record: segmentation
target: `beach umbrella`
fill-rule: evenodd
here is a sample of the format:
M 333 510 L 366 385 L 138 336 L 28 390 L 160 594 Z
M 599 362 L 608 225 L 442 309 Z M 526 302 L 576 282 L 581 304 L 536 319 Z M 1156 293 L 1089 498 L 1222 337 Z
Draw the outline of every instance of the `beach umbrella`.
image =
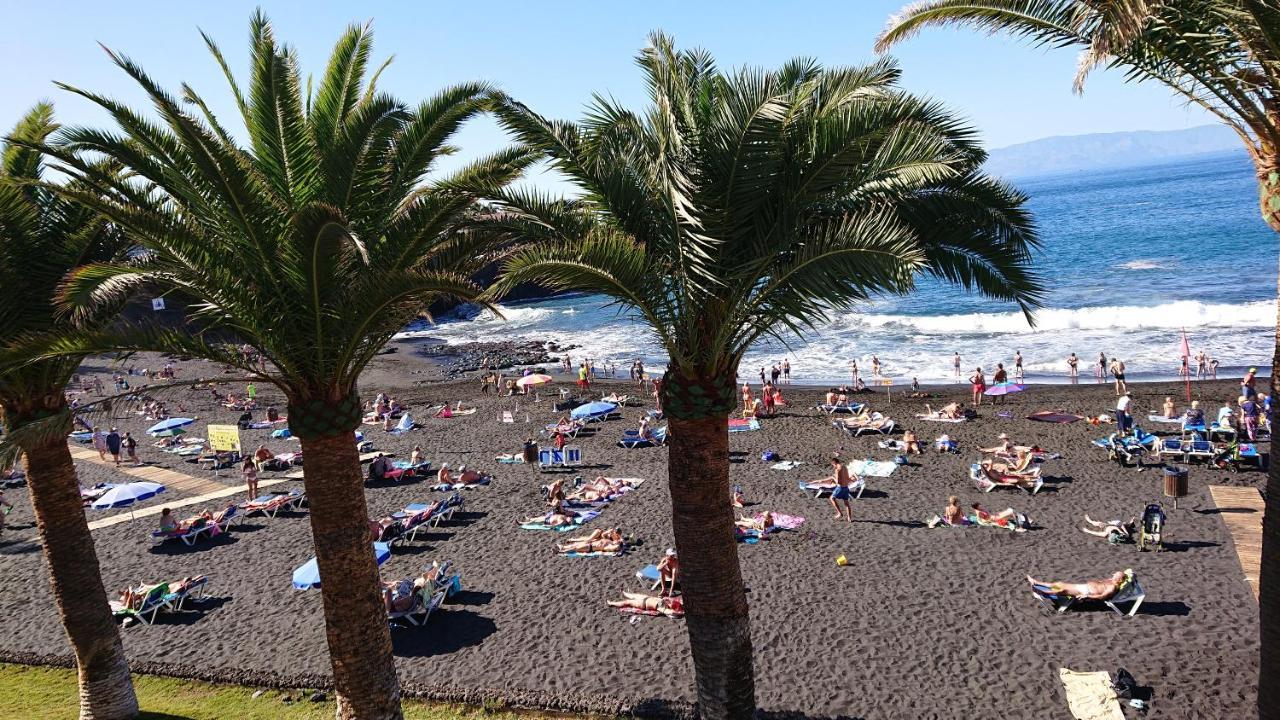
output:
M 985 395 L 992 396 L 1000 396 L 1024 391 L 1026 389 L 1025 385 L 1010 382 L 997 384 L 990 387 L 984 392 Z
M 301 590 L 306 590 L 320 587 L 321 583 L 317 561 L 314 557 L 306 563 L 299 567 L 293 572 L 292 581 L 295 588 Z M 378 566 L 382 564 L 390 557 L 390 547 L 388 543 L 374 542 L 372 546 Z
M 170 428 L 158 431 L 150 434 L 152 437 L 163 438 L 180 436 L 187 432 L 181 427 L 176 427 L 174 428 Z
M 573 409 L 570 414 L 571 418 L 576 419 L 594 418 L 604 416 L 618 409 L 616 404 L 602 401 L 596 401 L 584 404 Z
M 193 424 L 196 420 L 189 418 L 169 418 L 169 419 L 158 422 L 146 431 L 150 435 L 160 437 L 159 433 L 184 427 Z
M 537 386 L 551 383 L 554 379 L 548 375 L 535 373 L 522 377 L 516 381 L 517 386 L 524 388 Z
M 148 499 L 165 491 L 165 486 L 157 483 L 149 482 L 134 482 L 117 485 L 109 490 L 92 503 L 91 508 L 96 509 L 111 509 L 127 507 L 137 502 Z

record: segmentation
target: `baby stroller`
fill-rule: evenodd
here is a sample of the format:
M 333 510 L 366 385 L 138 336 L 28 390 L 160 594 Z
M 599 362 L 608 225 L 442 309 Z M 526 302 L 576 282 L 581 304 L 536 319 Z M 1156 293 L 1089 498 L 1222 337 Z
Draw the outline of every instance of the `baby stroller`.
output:
M 1162 534 L 1166 517 L 1162 507 L 1159 503 L 1152 503 L 1147 505 L 1143 512 L 1139 534 L 1138 547 L 1139 551 L 1144 551 L 1148 549 L 1163 550 Z

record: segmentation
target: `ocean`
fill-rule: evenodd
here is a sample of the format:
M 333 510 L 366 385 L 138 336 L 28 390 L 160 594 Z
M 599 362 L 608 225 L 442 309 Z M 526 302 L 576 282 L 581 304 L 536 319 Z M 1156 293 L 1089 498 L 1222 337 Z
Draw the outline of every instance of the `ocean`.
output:
M 1036 313 L 1033 328 L 1016 308 L 927 279 L 909 296 L 878 298 L 850 312 L 835 315 L 814 334 L 787 343 L 762 343 L 748 354 L 739 373 L 745 378 L 757 377 L 759 367 L 789 359 L 795 381 L 824 385 L 849 379 L 849 361 L 856 359 L 863 376 L 868 378 L 873 355 L 896 385 L 952 380 L 952 354 L 959 351 L 966 375 L 979 365 L 990 375 L 999 361 L 1011 370 L 1014 352 L 1022 352 L 1027 382 L 1065 382 L 1067 354 L 1079 354 L 1082 380 L 1090 380 L 1099 352 L 1124 360 L 1131 379 L 1163 379 L 1177 377 L 1181 331 L 1185 329 L 1193 355 L 1200 350 L 1220 360 L 1219 375 L 1239 374 L 1250 365 L 1267 372 L 1273 348 L 1276 308 L 1278 238 L 1259 217 L 1252 166 L 1242 153 L 1225 153 L 1142 167 L 1014 180 L 1027 196 L 1043 241 L 1035 262 L 1048 287 L 1044 308 Z M 625 367 L 638 358 L 651 370 L 660 369 L 667 360 L 647 329 L 598 296 L 574 295 L 502 306 L 504 320 L 465 307 L 430 326 L 410 326 L 402 336 L 429 336 L 453 343 L 520 338 L 578 345 L 572 357 Z

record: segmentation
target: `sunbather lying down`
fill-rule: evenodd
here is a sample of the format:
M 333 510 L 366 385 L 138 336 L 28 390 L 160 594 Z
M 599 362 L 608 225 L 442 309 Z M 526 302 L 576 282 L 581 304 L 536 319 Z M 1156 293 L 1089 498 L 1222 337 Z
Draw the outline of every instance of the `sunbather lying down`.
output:
M 585 536 L 570 538 L 563 542 L 556 545 L 557 552 L 562 554 L 573 553 L 587 554 L 592 553 L 620 553 L 626 546 L 626 541 L 617 528 L 598 529 Z
M 1128 569 L 1114 573 L 1106 579 L 1091 580 L 1079 583 L 1054 582 L 1038 580 L 1027 575 L 1027 580 L 1035 591 L 1041 594 L 1054 595 L 1060 595 L 1087 600 L 1107 600 L 1114 596 L 1127 581 L 1132 578 L 1132 570 Z
M 987 460 L 980 463 L 981 472 L 989 481 L 1002 485 L 1033 486 L 1039 477 L 1039 468 L 1034 468 L 1028 471 L 1018 471 L 1006 465 Z
M 120 591 L 120 596 L 118 602 L 111 602 L 113 609 L 118 610 L 124 609 L 141 610 L 145 597 L 158 587 L 167 586 L 167 594 L 180 594 L 206 581 L 207 577 L 203 575 L 184 577 L 184 578 L 166 583 L 141 584 L 136 588 L 126 588 Z
M 607 478 L 601 475 L 589 482 L 569 492 L 566 496 L 568 500 L 589 503 L 598 502 L 604 500 L 610 500 L 623 494 L 631 488 L 630 484 L 621 479 L 615 479 Z
M 566 509 L 561 503 L 557 503 L 555 507 L 550 511 L 544 514 L 520 520 L 520 524 L 541 524 L 550 527 L 560 527 L 574 524 L 578 515 Z
M 964 407 L 962 403 L 952 402 L 935 411 L 931 408 L 929 404 L 926 404 L 926 416 L 948 419 L 960 419 L 964 417 Z
M 1093 520 L 1086 514 L 1084 520 L 1090 527 L 1081 528 L 1082 532 L 1106 539 L 1112 543 L 1120 543 L 1130 540 L 1136 531 L 1138 519 L 1135 515 L 1127 522 L 1116 519 L 1103 522 Z
M 773 512 L 766 510 L 761 513 L 756 517 L 741 517 L 735 521 L 735 525 L 739 532 L 749 532 L 766 533 L 775 527 Z
M 608 601 L 609 605 L 617 608 L 638 610 L 650 613 L 660 614 L 670 617 L 682 617 L 684 613 L 682 596 L 656 596 L 624 591 L 622 600 Z

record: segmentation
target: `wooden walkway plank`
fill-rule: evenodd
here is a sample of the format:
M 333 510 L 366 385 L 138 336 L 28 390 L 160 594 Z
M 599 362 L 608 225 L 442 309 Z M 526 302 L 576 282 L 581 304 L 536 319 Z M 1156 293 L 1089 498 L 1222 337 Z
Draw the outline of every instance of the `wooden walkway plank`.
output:
M 228 485 L 164 468 L 153 466 L 116 466 L 112 460 L 105 461 L 98 457 L 97 452 L 86 448 L 72 446 L 70 450 L 73 459 L 113 467 L 118 471 L 145 481 L 162 484 L 168 489 L 193 494 L 190 496 L 121 513 L 90 522 L 88 527 L 92 530 L 134 520 L 138 517 L 146 517 L 159 514 L 164 507 L 180 508 L 229 497 L 244 492 L 246 488 L 241 484 Z M 294 478 L 286 477 L 270 480 L 260 480 L 258 484 L 260 489 L 278 484 Z
M 1231 536 L 1244 577 L 1257 601 L 1259 588 L 1260 564 L 1262 537 L 1262 523 L 1265 506 L 1261 493 L 1255 488 L 1210 485 L 1209 490 L 1214 503 Z

